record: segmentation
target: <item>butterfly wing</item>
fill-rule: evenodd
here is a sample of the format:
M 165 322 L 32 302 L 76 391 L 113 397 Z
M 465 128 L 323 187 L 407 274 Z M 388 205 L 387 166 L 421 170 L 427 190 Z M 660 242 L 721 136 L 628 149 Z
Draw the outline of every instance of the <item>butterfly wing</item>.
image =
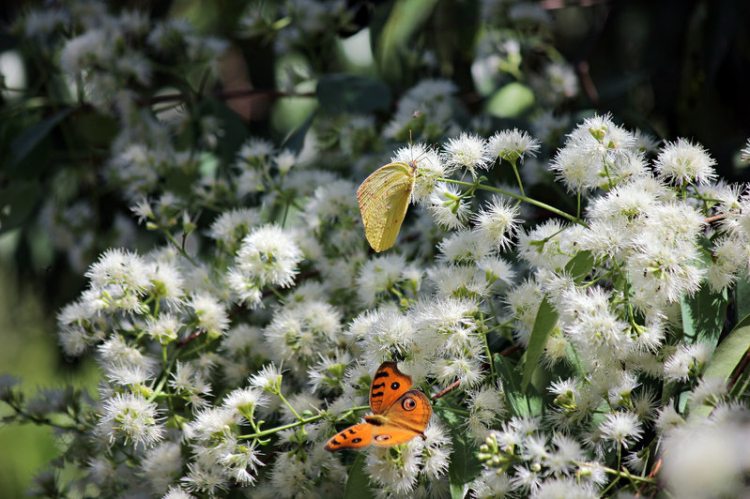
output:
M 397 362 L 383 362 L 377 370 L 373 378 L 370 391 L 369 402 L 371 408 L 374 414 L 380 414 L 386 411 L 410 389 L 412 385 L 411 377 L 401 372 L 397 367 Z
M 421 435 L 427 427 L 432 415 L 432 408 L 428 398 L 421 391 L 415 390 L 410 390 L 405 393 L 393 404 L 384 411 L 383 416 L 388 422 L 387 426 L 391 424 L 405 430 L 410 431 L 416 435 Z
M 381 167 L 369 176 L 360 186 L 357 191 L 357 196 L 367 239 L 373 249 L 378 252 L 384 251 L 393 245 L 404 220 L 415 182 L 414 172 L 410 166 L 403 162 L 394 162 Z
M 362 423 L 350 427 L 337 434 L 327 441 L 324 447 L 326 451 L 334 452 L 340 449 L 360 449 L 369 445 L 372 441 L 373 430 L 374 426 L 369 423 Z
M 393 424 L 385 424 L 387 425 L 373 427 L 372 445 L 379 447 L 389 447 L 405 443 L 420 435 L 422 433 L 397 426 Z

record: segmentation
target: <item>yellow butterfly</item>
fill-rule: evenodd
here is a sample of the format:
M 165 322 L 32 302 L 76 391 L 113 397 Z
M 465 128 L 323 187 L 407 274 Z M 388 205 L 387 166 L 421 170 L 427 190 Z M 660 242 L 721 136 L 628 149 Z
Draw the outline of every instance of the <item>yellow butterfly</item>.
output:
M 408 442 L 416 436 L 423 436 L 432 414 L 432 408 L 428 398 L 419 390 L 410 390 L 412 383 L 411 377 L 399 371 L 396 362 L 383 362 L 374 375 L 370 390 L 369 403 L 374 414 L 365 416 L 365 422 L 352 426 L 337 434 L 328 441 L 324 448 L 332 452 L 341 449 L 360 449 L 371 444 L 380 447 L 388 447 Z
M 415 184 L 417 167 L 415 160 L 409 163 L 403 162 L 394 162 L 386 165 L 373 172 L 360 186 L 357 191 L 357 197 L 365 229 L 365 235 L 371 246 L 377 253 L 392 247 L 403 223 Z

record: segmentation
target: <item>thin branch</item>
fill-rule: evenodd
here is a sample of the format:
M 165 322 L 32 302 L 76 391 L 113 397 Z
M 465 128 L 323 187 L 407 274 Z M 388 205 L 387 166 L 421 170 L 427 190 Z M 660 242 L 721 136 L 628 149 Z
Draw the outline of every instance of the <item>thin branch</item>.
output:
M 506 357 L 510 355 L 521 348 L 522 346 L 521 344 L 517 344 L 511 347 L 510 347 L 503 351 L 498 354 L 501 355 L 499 356 Z
M 437 394 L 432 397 L 432 401 L 434 402 L 438 400 L 453 390 L 457 388 L 460 384 L 461 380 L 459 379 L 451 384 L 443 390 Z
M 707 218 L 703 221 L 708 224 L 712 223 L 716 221 L 722 220 L 726 218 L 726 214 L 719 214 L 721 215 L 716 215 L 712 217 Z

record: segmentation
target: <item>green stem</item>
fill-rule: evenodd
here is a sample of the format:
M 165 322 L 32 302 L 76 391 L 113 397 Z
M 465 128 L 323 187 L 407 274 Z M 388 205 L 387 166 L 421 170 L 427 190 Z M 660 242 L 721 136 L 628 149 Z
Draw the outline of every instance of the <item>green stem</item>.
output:
M 265 436 L 272 435 L 281 431 L 305 425 L 319 420 L 326 417 L 326 413 L 320 413 L 320 414 L 300 420 L 296 422 L 262 431 L 258 431 L 252 434 L 247 435 L 243 435 L 237 438 L 244 439 L 257 439 Z M 361 406 L 352 408 L 345 412 L 341 419 L 343 419 L 353 412 L 369 409 L 371 408 L 368 406 Z
M 550 205 L 525 196 L 501 189 L 480 184 L 473 183 L 450 179 L 440 178 L 439 181 L 468 187 L 472 187 L 480 189 L 505 195 L 544 209 L 570 221 L 581 225 L 588 228 L 587 224 L 578 218 L 562 211 Z
M 279 391 L 277 394 L 285 405 L 287 406 L 296 418 L 300 421 L 305 421 L 305 419 L 300 416 L 297 412 L 285 398 L 281 392 Z
M 440 406 L 436 405 L 435 408 L 436 409 L 450 412 L 465 416 L 470 416 L 471 414 L 469 411 L 457 409 L 450 407 L 444 406 Z
M 525 194 L 522 182 L 516 164 L 517 160 L 512 160 L 514 161 L 509 161 L 511 164 L 514 172 L 521 192 L 521 196 L 525 196 Z
M 199 266 L 197 262 L 186 252 L 182 246 L 174 237 L 168 229 L 162 228 L 162 230 L 168 239 L 174 246 L 183 257 L 187 259 L 190 263 L 197 267 Z
M 609 474 L 616 475 L 619 479 L 620 477 L 644 483 L 655 484 L 657 483 L 655 478 L 642 477 L 635 475 L 633 475 L 626 470 L 619 471 L 617 470 L 590 462 L 575 462 L 575 464 L 579 466 L 590 467 L 594 467 L 600 469 Z M 605 491 L 605 492 L 613 485 L 611 484 Z M 604 493 L 601 494 L 603 497 Z

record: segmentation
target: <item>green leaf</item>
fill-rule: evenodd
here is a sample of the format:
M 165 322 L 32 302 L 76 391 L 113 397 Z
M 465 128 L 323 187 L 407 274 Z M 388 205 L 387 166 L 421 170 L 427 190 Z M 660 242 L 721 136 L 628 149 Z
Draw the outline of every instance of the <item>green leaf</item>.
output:
M 358 452 L 357 456 L 349 470 L 348 476 L 343 495 L 344 499 L 371 499 L 375 497 L 370 487 L 370 483 L 369 478 L 364 469 L 366 459 L 364 452 Z
M 568 274 L 572 277 L 577 284 L 581 284 L 584 278 L 586 277 L 593 267 L 595 263 L 595 259 L 589 250 L 580 252 L 567 263 L 564 270 Z
M 525 392 L 532 378 L 534 371 L 537 367 L 542 356 L 548 337 L 553 330 L 558 320 L 558 314 L 552 306 L 545 295 L 540 305 L 531 334 L 527 350 L 521 387 L 522 391 Z
M 705 285 L 691 297 L 683 295 L 680 302 L 681 306 L 684 336 L 687 343 L 701 342 L 716 346 L 720 337 L 724 324 L 728 302 L 728 294 L 725 289 L 719 293 L 714 293 L 709 286 Z
M 387 75 L 389 79 L 400 80 L 401 62 L 413 36 L 418 33 L 432 14 L 438 0 L 396 0 L 387 19 L 381 29 L 377 29 L 372 32 L 371 43 L 375 51 L 375 60 L 379 67 L 381 74 Z
M 735 289 L 735 302 L 736 318 L 738 321 L 746 316 L 750 315 L 750 281 L 748 281 L 747 277 L 743 277 L 738 280 Z
M 286 148 L 296 153 L 298 153 L 303 149 L 305 137 L 311 126 L 317 114 L 314 110 L 304 122 L 289 132 L 282 142 L 282 147 Z
M 330 114 L 353 113 L 360 113 L 364 114 L 373 112 L 377 110 L 385 110 L 389 108 L 392 100 L 390 88 L 383 82 L 379 80 L 362 76 L 339 74 L 324 75 L 318 80 L 316 92 L 320 104 Z
M 487 103 L 486 111 L 490 114 L 501 118 L 516 117 L 522 115 L 534 105 L 535 100 L 534 95 L 530 88 L 518 82 L 512 82 L 502 87 L 491 97 Z
M 542 406 L 542 400 L 533 386 L 529 386 L 525 393 L 521 389 L 521 385 L 522 379 L 517 366 L 508 359 L 497 354 L 493 357 L 498 375 L 499 373 L 502 383 L 504 393 L 513 416 L 529 416 L 541 414 Z
M 741 321 L 734 328 L 723 340 L 716 348 L 713 355 L 707 364 L 703 376 L 704 379 L 713 378 L 720 378 L 728 382 L 730 377 L 741 361 L 750 347 L 750 314 Z M 710 414 L 711 408 L 707 406 L 691 407 L 690 413 L 691 417 L 700 416 L 704 417 Z
M 73 108 L 66 108 L 51 116 L 35 124 L 21 133 L 13 139 L 11 146 L 11 150 L 14 162 L 19 163 L 48 135 L 55 126 L 73 112 Z
M 442 420 L 447 424 L 451 435 L 453 449 L 450 458 L 450 462 L 448 472 L 451 494 L 452 498 L 460 498 L 464 497 L 469 485 L 482 471 L 482 465 L 476 455 L 477 449 L 474 444 L 472 436 L 466 430 L 461 419 L 455 417 L 455 414 L 446 411 L 445 416 Z M 444 406 L 449 404 L 443 403 Z M 450 413 L 452 417 L 448 416 Z

